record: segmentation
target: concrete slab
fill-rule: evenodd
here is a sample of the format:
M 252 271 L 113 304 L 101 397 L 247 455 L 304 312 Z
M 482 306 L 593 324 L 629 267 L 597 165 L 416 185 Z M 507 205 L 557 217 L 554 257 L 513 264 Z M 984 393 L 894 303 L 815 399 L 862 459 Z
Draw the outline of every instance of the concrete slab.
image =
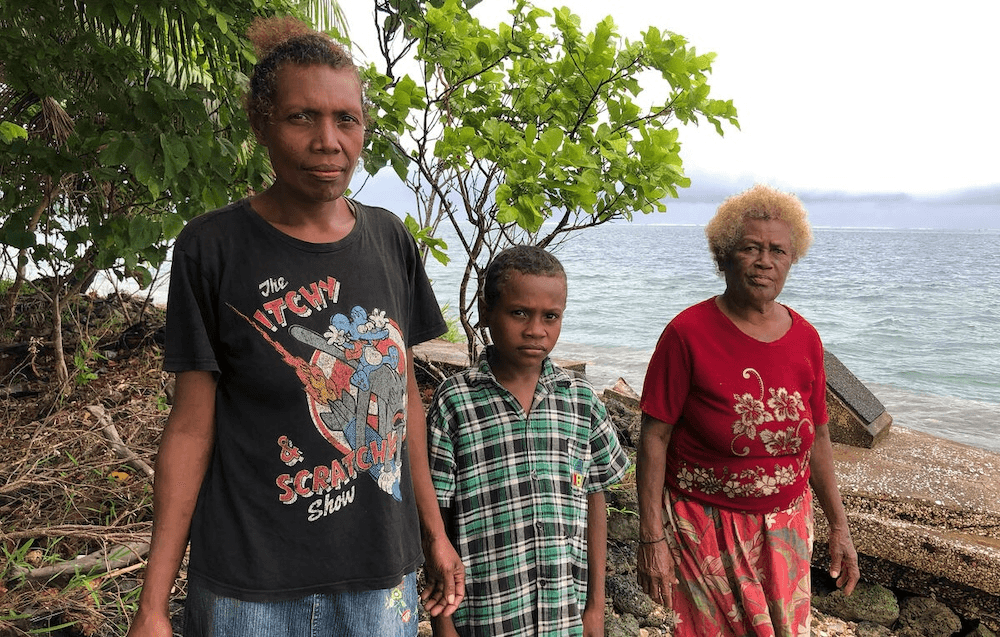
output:
M 862 563 L 862 578 L 919 595 L 933 593 L 940 599 L 993 627 L 1000 625 L 1000 454 L 896 426 L 872 449 L 834 443 L 834 454 L 837 476 L 853 538 Z M 827 523 L 817 505 L 816 522 L 816 562 L 822 565 L 826 557 Z
M 892 417 L 874 394 L 843 365 L 839 359 L 828 350 L 824 350 L 824 365 L 827 378 L 826 400 L 828 409 L 831 438 L 834 442 L 869 448 L 874 447 L 886 436 L 893 421 Z

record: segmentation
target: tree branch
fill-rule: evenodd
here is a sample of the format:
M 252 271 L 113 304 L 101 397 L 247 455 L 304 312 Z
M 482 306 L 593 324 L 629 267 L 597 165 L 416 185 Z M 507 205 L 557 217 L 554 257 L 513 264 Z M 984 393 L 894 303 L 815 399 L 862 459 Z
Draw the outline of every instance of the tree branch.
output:
M 103 549 L 88 555 L 42 567 L 32 569 L 16 566 L 11 570 L 11 575 L 15 578 L 23 578 L 33 581 L 46 581 L 62 575 L 81 573 L 92 574 L 108 572 L 128 566 L 138 562 L 149 551 L 149 542 L 130 542 L 125 544 L 116 546 L 110 549 Z
M 98 419 L 98 423 L 102 426 L 102 433 L 109 442 L 118 457 L 124 460 L 130 465 L 145 474 L 148 478 L 153 479 L 154 475 L 154 469 L 140 458 L 137 454 L 124 444 L 114 424 L 100 405 L 91 405 L 84 408 Z

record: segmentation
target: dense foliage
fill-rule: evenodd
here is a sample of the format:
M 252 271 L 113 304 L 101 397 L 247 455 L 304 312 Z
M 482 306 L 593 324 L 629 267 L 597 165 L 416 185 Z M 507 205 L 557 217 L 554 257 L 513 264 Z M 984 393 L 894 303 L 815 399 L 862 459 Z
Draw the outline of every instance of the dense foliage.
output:
M 145 284 L 165 257 L 168 244 L 190 217 L 259 186 L 267 175 L 266 155 L 248 140 L 249 130 L 238 94 L 255 56 L 243 35 L 254 16 L 289 8 L 282 1 L 266 5 L 258 0 L 181 1 L 165 5 L 104 0 L 45 0 L 31 3 L 3 3 L 0 7 L 0 187 L 3 197 L 0 225 L 4 277 L 23 277 L 26 264 L 52 284 L 50 291 L 66 295 L 87 288 L 95 273 L 103 268 Z

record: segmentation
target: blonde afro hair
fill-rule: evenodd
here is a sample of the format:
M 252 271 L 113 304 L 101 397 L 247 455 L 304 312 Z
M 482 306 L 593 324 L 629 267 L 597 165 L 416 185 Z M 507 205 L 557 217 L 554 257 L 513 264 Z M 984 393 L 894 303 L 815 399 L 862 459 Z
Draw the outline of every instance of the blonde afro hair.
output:
M 709 246 L 720 272 L 724 270 L 729 256 L 743 236 L 743 224 L 750 219 L 779 220 L 787 223 L 790 229 L 792 248 L 792 264 L 805 255 L 812 242 L 813 237 L 811 228 L 807 218 L 808 214 L 800 200 L 794 194 L 782 192 L 772 187 L 760 184 L 728 198 L 719 206 L 716 213 L 706 226 L 705 231 Z

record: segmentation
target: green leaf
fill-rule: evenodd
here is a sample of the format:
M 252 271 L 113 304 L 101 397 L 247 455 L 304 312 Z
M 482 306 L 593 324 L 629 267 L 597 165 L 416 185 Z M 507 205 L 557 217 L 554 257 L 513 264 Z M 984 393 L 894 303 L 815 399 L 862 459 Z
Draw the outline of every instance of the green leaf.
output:
M 12 122 L 6 121 L 2 121 L 0 124 L 0 141 L 9 144 L 17 139 L 27 139 L 27 131 L 22 127 Z
M 160 143 L 164 156 L 164 178 L 167 183 L 174 181 L 179 173 L 187 167 L 190 158 L 187 147 L 184 140 L 177 137 L 169 136 L 165 134 L 161 134 L 160 139 Z
M 226 16 L 219 12 L 215 12 L 215 17 L 216 23 L 221 33 L 226 34 L 229 32 L 228 20 Z
M 564 134 L 562 130 L 550 127 L 543 132 L 540 138 L 537 146 L 540 153 L 544 155 L 554 155 L 563 142 Z
M 184 220 L 178 213 L 168 212 L 162 216 L 161 221 L 162 231 L 164 239 L 171 240 L 177 236 L 183 228 L 184 224 Z
M 160 239 L 162 232 L 160 224 L 144 216 L 135 216 L 129 220 L 128 236 L 131 249 L 138 250 L 153 245 Z

